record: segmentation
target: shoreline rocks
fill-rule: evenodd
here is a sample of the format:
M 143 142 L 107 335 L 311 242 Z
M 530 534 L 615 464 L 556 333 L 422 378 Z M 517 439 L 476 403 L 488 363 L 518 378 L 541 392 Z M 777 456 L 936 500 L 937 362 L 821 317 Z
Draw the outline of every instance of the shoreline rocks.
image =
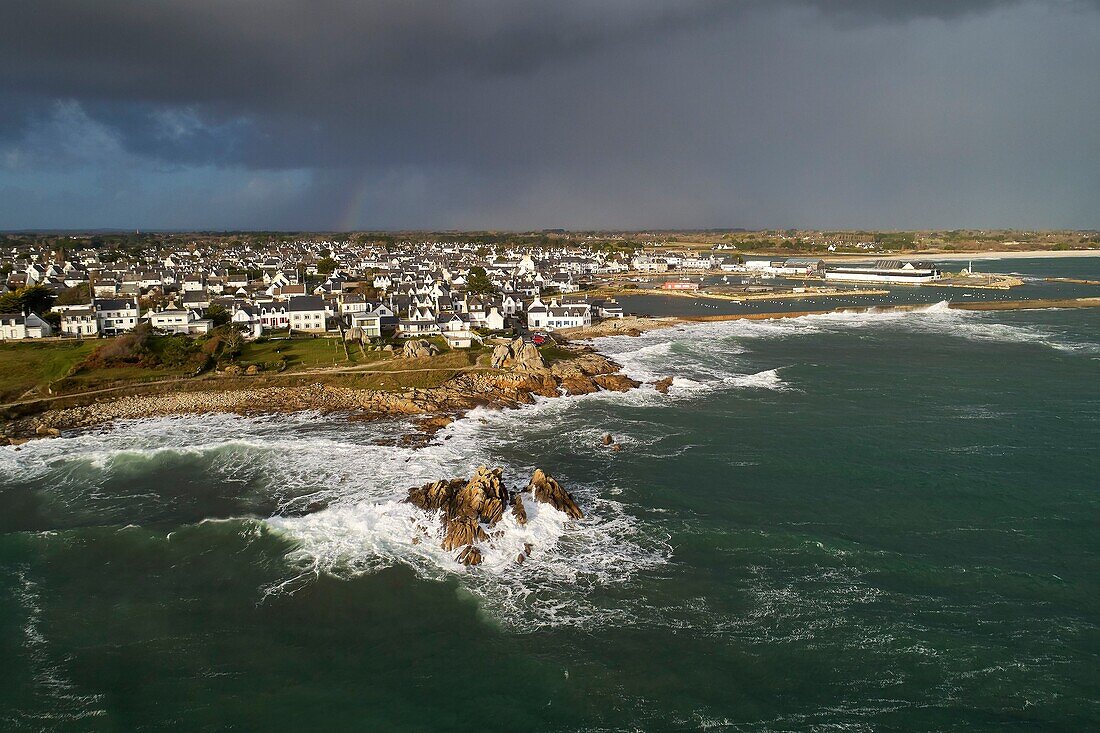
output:
M 528 489 L 536 500 L 550 505 L 574 519 L 580 519 L 584 516 L 571 494 L 563 489 L 554 479 L 546 474 L 540 469 L 536 469 L 528 485 Z
M 537 346 L 532 343 L 526 342 L 519 336 L 506 344 L 501 344 L 495 347 L 492 353 L 490 364 L 493 368 L 510 369 L 520 372 L 547 372 L 548 366 Z
M 595 393 L 601 390 L 626 391 L 641 384 L 618 372 L 618 365 L 590 349 L 579 351 L 575 357 L 548 366 L 536 346 L 516 340 L 497 347 L 507 368 L 497 371 L 464 371 L 436 387 L 390 391 L 354 388 L 321 383 L 293 386 L 254 386 L 130 395 L 74 406 L 54 409 L 8 420 L 2 437 L 14 439 L 54 436 L 62 430 L 92 428 L 119 420 L 212 413 L 234 413 L 246 416 L 315 410 L 322 413 L 348 413 L 351 419 L 372 419 L 421 415 L 420 436 L 404 442 L 425 445 L 434 433 L 475 406 L 510 408 L 533 403 L 536 398 Z

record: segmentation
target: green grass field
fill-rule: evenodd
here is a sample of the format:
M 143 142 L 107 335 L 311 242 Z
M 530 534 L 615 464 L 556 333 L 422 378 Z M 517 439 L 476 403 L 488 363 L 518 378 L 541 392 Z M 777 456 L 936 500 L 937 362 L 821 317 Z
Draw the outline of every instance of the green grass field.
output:
M 431 358 L 406 360 L 387 352 L 362 350 L 358 344 L 348 343 L 349 359 L 340 340 L 331 338 L 299 338 L 266 340 L 245 345 L 237 362 L 240 366 L 263 365 L 260 376 L 247 378 L 247 383 L 281 383 L 284 378 L 294 380 L 294 373 L 356 366 L 378 370 L 382 373 L 332 373 L 321 380 L 351 387 L 391 390 L 435 387 L 466 368 L 477 365 L 488 352 L 483 348 L 445 351 Z M 74 367 L 84 361 L 104 340 L 65 342 L 29 342 L 0 344 L 0 403 L 53 395 L 75 395 L 87 391 L 186 378 L 194 369 L 194 365 L 149 367 L 125 364 L 87 369 L 71 374 Z M 187 381 L 195 388 L 211 388 L 236 381 L 220 372 L 209 371 L 197 379 Z
M 52 382 L 65 376 L 71 368 L 87 357 L 101 343 L 94 340 L 64 342 L 28 342 L 0 344 L 0 401 L 14 401 L 32 390 L 36 392 L 26 396 L 31 397 L 46 393 L 46 387 Z
M 249 343 L 244 348 L 238 360 L 242 365 L 257 364 L 269 364 L 285 361 L 288 370 L 311 369 L 338 366 L 349 366 L 363 360 L 357 346 L 349 344 L 350 361 L 346 358 L 343 345 L 339 339 L 331 338 L 302 338 L 300 339 L 275 339 Z
M 568 360 L 576 358 L 577 354 L 573 351 L 563 348 L 559 345 L 554 343 L 550 343 L 539 347 L 539 350 L 545 360 L 549 363 Z
M 53 387 L 55 393 L 73 394 L 83 391 L 124 386 L 184 377 L 190 372 L 190 367 L 171 368 L 165 367 L 157 367 L 153 368 L 134 365 L 119 365 L 121 366 L 103 367 L 81 371 L 73 375 L 57 381 Z

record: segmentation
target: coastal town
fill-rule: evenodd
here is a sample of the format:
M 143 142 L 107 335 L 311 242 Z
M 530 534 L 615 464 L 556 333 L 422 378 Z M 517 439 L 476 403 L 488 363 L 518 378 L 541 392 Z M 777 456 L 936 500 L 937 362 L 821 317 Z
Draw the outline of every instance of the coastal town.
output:
M 110 337 L 129 332 L 145 323 L 157 333 L 203 336 L 228 323 L 247 337 L 333 334 L 373 343 L 391 339 L 439 337 L 451 348 L 468 348 L 490 335 L 580 328 L 626 315 L 615 295 L 652 292 L 743 300 L 882 294 L 874 286 L 921 285 L 1008 289 L 1020 281 L 974 273 L 971 264 L 955 272 L 921 257 L 893 256 L 872 241 L 862 242 L 845 235 L 816 249 L 866 254 L 870 259 L 836 261 L 820 256 L 753 255 L 719 242 L 684 248 L 661 241 L 606 238 L 496 241 L 476 237 L 443 239 L 348 236 L 174 238 L 153 247 L 116 246 L 89 237 L 73 237 L 0 249 L 0 340 Z
M 372 415 L 456 415 L 478 404 L 510 406 L 548 397 L 634 388 L 638 384 L 587 345 L 587 338 L 636 334 L 689 321 L 795 317 L 829 310 L 910 309 L 951 298 L 949 289 L 909 298 L 926 287 L 966 289 L 949 307 L 974 310 L 1052 307 L 1075 308 L 1100 306 L 1086 280 L 1083 290 L 1033 290 L 1019 301 L 1001 294 L 1025 284 L 1018 276 L 980 271 L 971 260 L 945 254 L 943 264 L 927 253 L 909 256 L 863 237 L 819 241 L 815 256 L 745 251 L 749 242 L 700 237 L 685 242 L 669 236 L 450 233 L 433 235 L 59 235 L 27 241 L 9 235 L 0 253 L 0 407 L 6 439 L 15 440 L 127 418 L 186 413 L 343 410 Z M 672 379 L 660 379 L 651 386 L 667 393 Z M 1046 292 L 1088 296 L 1049 298 Z M 845 250 L 844 257 L 829 255 L 829 247 Z

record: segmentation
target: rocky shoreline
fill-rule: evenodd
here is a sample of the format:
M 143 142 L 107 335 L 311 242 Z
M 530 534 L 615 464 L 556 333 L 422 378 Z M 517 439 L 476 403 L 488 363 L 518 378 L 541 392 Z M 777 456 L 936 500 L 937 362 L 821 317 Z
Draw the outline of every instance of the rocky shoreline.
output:
M 64 431 L 91 428 L 121 420 L 208 413 L 230 413 L 249 415 L 315 411 L 326 413 L 347 413 L 356 420 L 423 415 L 420 434 L 427 437 L 470 409 L 480 406 L 507 408 L 533 403 L 537 397 L 589 394 L 603 390 L 627 391 L 641 384 L 621 373 L 617 364 L 588 347 L 571 346 L 574 357 L 547 364 L 537 348 L 518 339 L 493 350 L 490 370 L 462 372 L 436 387 L 406 390 L 398 392 L 337 386 L 319 382 L 302 386 L 262 386 L 210 391 L 176 391 L 154 394 L 136 394 L 84 405 L 53 409 L 8 421 L 2 434 L 6 441 L 16 444 L 32 438 L 57 436 Z M 416 445 L 417 439 L 406 436 L 405 442 Z

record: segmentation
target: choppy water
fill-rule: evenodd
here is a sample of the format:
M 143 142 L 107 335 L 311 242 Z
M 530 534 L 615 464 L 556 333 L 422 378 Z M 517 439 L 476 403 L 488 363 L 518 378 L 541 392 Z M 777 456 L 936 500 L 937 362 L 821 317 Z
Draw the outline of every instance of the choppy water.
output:
M 965 313 L 934 306 L 917 313 L 814 316 L 784 321 L 701 324 L 597 343 L 641 380 L 676 377 L 670 396 L 651 389 L 551 400 L 517 411 L 475 411 L 418 451 L 373 444 L 403 426 L 302 415 L 261 418 L 218 416 L 139 421 L 0 453 L 0 730 L 258 729 L 329 730 L 1088 730 L 1100 726 L 1100 318 L 1087 311 Z M 513 484 L 544 466 L 575 493 L 589 515 L 573 527 L 547 509 L 524 528 L 510 525 L 483 567 L 466 571 L 428 543 L 411 543 L 421 517 L 397 501 L 411 485 L 470 472 L 477 464 L 502 465 Z M 510 562 L 525 541 L 538 548 L 523 567 Z M 625 446 L 613 454 L 597 443 L 607 431 Z

